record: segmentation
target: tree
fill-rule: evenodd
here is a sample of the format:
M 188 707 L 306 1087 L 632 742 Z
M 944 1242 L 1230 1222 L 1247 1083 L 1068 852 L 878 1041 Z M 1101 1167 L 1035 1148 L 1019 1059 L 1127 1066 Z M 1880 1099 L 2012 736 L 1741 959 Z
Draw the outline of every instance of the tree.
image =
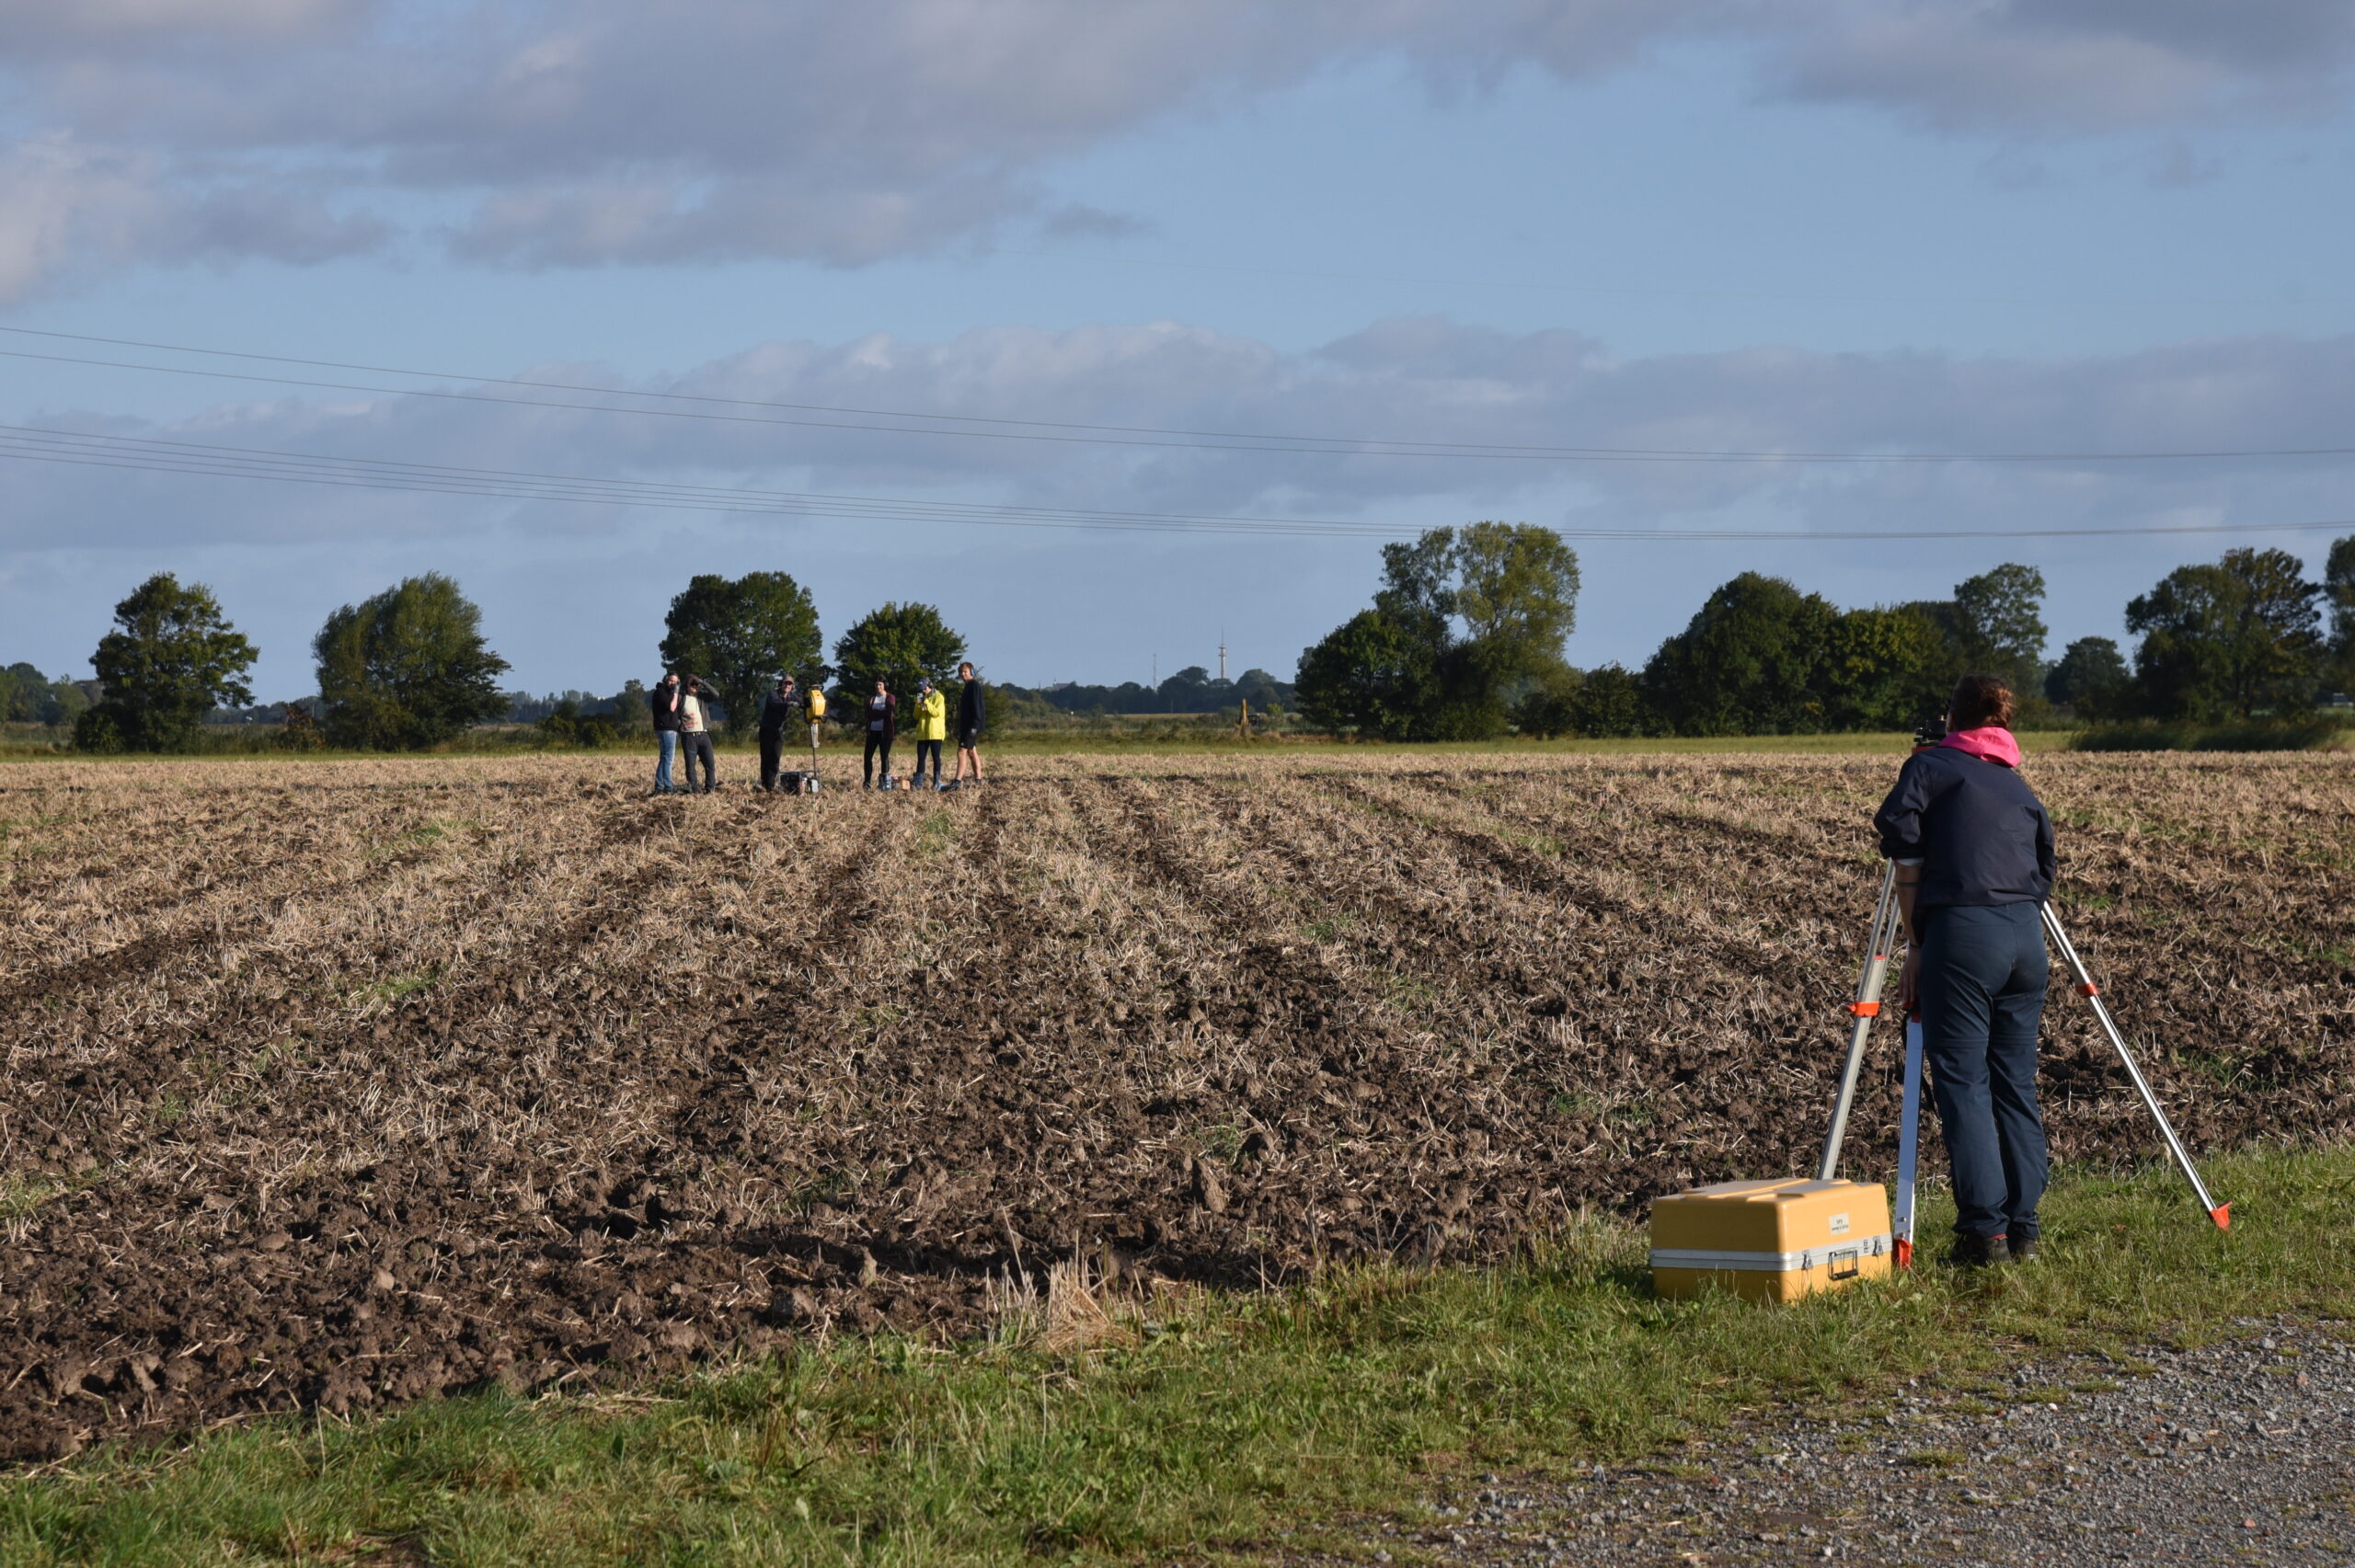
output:
M 2131 701 L 2131 674 L 2117 643 L 2108 637 L 2090 636 L 2070 643 L 2046 679 L 2044 692 L 2047 698 L 2082 722 L 2106 722 L 2125 716 Z
M 250 703 L 252 695 L 244 677 L 257 658 L 253 645 L 228 624 L 210 589 L 197 583 L 184 587 L 166 572 L 151 578 L 114 608 L 116 628 L 102 636 L 91 661 L 105 692 L 102 700 L 76 720 L 76 742 L 90 749 L 169 751 L 190 749 L 206 715 L 214 706 Z
M 1637 677 L 1615 661 L 1586 672 L 1571 704 L 1571 733 L 1596 738 L 1629 738 L 1650 733 L 1654 724 Z
M 718 692 L 730 732 L 740 732 L 755 722 L 764 693 L 781 674 L 792 672 L 808 686 L 820 685 L 829 672 L 821 661 L 822 641 L 813 599 L 790 575 L 781 572 L 753 572 L 735 580 L 713 574 L 697 575 L 672 601 L 659 651 L 665 667 L 706 677 Z
M 1640 681 L 1649 707 L 1677 734 L 1704 736 L 1809 732 L 1823 729 L 1827 717 L 1820 687 L 1823 659 L 1838 612 L 1818 594 L 1803 594 L 1787 581 L 1748 571 L 1716 589 L 1683 632 L 1667 638 L 1644 669 Z
M 488 648 L 480 632 L 480 612 L 446 575 L 430 573 L 405 580 L 355 606 L 344 605 L 330 615 L 314 642 L 326 737 L 335 745 L 380 750 L 423 750 L 453 738 L 472 725 L 503 715 L 509 704 L 495 683 L 510 664 Z
M 1372 611 L 1361 613 L 1304 654 L 1297 697 L 1304 715 L 1326 715 L 1343 728 L 1389 738 L 1477 738 L 1504 732 L 1508 697 L 1562 668 L 1562 644 L 1574 627 L 1580 577 L 1576 555 L 1550 529 L 1483 521 L 1458 529 L 1430 529 L 1414 541 L 1384 546 L 1384 580 Z M 1332 683 L 1354 681 L 1368 683 L 1352 692 Z
M 907 603 L 887 602 L 854 624 L 834 645 L 839 682 L 835 692 L 836 716 L 844 723 L 856 720 L 879 677 L 903 701 L 913 693 L 919 678 L 928 676 L 944 689 L 955 681 L 957 668 L 967 653 L 964 639 L 945 623 L 936 606 L 912 601 Z
M 2228 551 L 2218 564 L 2180 567 L 2127 607 L 2127 627 L 2142 637 L 2135 655 L 2137 700 L 2155 717 L 2208 720 L 2303 710 L 2312 703 L 2327 651 L 2319 630 L 2321 586 L 2304 579 L 2302 561 L 2281 549 Z
M 1525 682 L 1525 689 L 1511 707 L 1513 728 L 1521 736 L 1544 738 L 1577 732 L 1576 703 L 1583 683 L 1582 672 L 1558 660 L 1553 667 Z
M 1913 606 L 1853 610 L 1838 613 L 1832 624 L 1822 662 L 1816 674 L 1817 689 L 1828 726 L 1836 729 L 1907 730 L 1941 712 L 1951 686 L 1947 637 L 1941 626 Z
M 1235 693 L 1241 702 L 1247 702 L 1255 714 L 1263 715 L 1281 710 L 1291 698 L 1289 687 L 1264 670 L 1254 667 L 1246 670 L 1235 683 Z
M 1576 600 L 1582 582 L 1575 552 L 1553 531 L 1538 527 L 1482 521 L 1463 529 L 1453 550 L 1455 585 L 1451 595 L 1454 614 L 1464 622 L 1467 640 L 1483 650 L 1483 662 L 1496 677 L 1533 676 L 1559 664 L 1565 641 L 1576 628 Z
M 556 703 L 551 710 L 536 721 L 535 727 L 542 738 L 554 745 L 594 749 L 614 744 L 621 738 L 622 727 L 615 715 L 605 712 L 585 713 L 579 698 L 568 695 Z
M 2323 586 L 2324 598 L 2330 616 L 2330 656 L 2329 677 L 2338 692 L 2355 696 L 2355 534 L 2334 542 L 2329 550 Z
M 37 723 L 52 728 L 75 722 L 92 704 L 83 683 L 65 679 L 51 681 L 34 664 L 20 662 L 0 670 L 0 721 L 14 723 Z
M 2043 654 L 2049 633 L 2040 612 L 2047 588 L 2041 571 L 2020 564 L 2005 564 L 1958 584 L 1955 590 L 1956 627 L 1962 664 L 1969 670 L 2001 675 L 2021 699 L 2031 699 L 2041 687 Z
M 1419 738 L 1437 706 L 1436 666 L 1438 655 L 1423 627 L 1378 608 L 1361 611 L 1301 655 L 1294 690 L 1304 716 L 1315 727 L 1333 733 L 1391 740 Z

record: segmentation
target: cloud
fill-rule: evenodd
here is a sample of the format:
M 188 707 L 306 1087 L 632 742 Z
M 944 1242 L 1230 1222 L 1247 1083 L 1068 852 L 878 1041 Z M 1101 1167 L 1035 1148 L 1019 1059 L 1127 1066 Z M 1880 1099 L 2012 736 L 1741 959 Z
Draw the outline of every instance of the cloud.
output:
M 1744 568 L 1782 573 L 1845 604 L 1922 599 L 2005 558 L 2047 569 L 2056 637 L 2120 634 L 2120 607 L 2175 566 L 2245 543 L 2285 545 L 2315 560 L 2329 532 L 2071 539 L 2066 529 L 2345 519 L 2347 458 L 1854 465 L 1735 462 L 1526 463 L 1241 451 L 1215 433 L 1166 447 L 1095 443 L 1120 432 L 1035 428 L 1041 440 L 899 435 L 805 423 L 727 423 L 403 396 L 341 395 L 224 404 L 172 424 L 52 411 L 17 422 L 388 463 L 957 502 L 1355 521 L 1401 532 L 1490 517 L 1583 529 L 2025 530 L 2030 537 L 1944 542 L 1580 542 L 1588 588 L 1574 658 L 1639 660 L 1722 579 Z M 663 601 L 694 571 L 791 570 L 818 590 L 831 629 L 887 597 L 938 602 L 1006 679 L 1104 678 L 1208 658 L 1225 612 L 1248 659 L 1275 669 L 1366 601 L 1377 566 L 1373 540 L 1013 529 L 902 515 L 707 514 L 560 500 L 391 492 L 28 462 L 3 450 L 11 505 L 0 516 L 0 654 L 61 668 L 84 657 L 124 589 L 158 568 L 213 583 L 268 652 L 267 689 L 292 694 L 310 677 L 302 652 L 325 612 L 417 570 L 452 570 L 478 596 L 523 684 L 613 688 L 652 651 Z M 1176 429 L 1710 452 L 2080 452 L 2342 445 L 2336 412 L 2355 398 L 2355 336 L 2307 342 L 2257 337 L 2077 359 L 1820 353 L 1776 348 L 1627 358 L 1576 332 L 1503 333 L 1420 317 L 1379 323 L 1309 353 L 1178 323 L 768 343 L 630 386 L 695 396 Z M 892 423 L 874 415 L 686 403 L 672 406 L 841 427 Z M 621 385 L 609 369 L 519 366 L 525 379 Z M 555 399 L 551 394 L 488 383 L 446 390 Z
M 2317 111 L 2343 101 L 2355 55 L 2355 12 L 2337 0 L 2245 0 L 2223 6 L 2201 0 L 1805 0 L 1752 13 L 1786 92 L 1798 98 L 1866 103 L 1941 129 L 2093 132 L 2205 122 L 2237 114 L 2272 117 Z
M 82 143 L 64 136 L 43 136 L 0 150 L 0 299 L 18 298 L 63 269 L 91 269 L 159 252 L 184 260 L 263 257 L 296 263 L 316 262 L 377 247 L 390 230 L 369 217 L 338 214 L 330 201 L 298 182 L 236 178 L 192 188 L 166 179 L 154 157 Z
M 2340 102 L 2355 50 L 2355 13 L 2335 0 L 869 0 L 856 6 L 703 0 L 692 8 L 635 0 L 5 0 L 0 25 L 15 122 L 27 145 L 83 149 L 90 191 L 0 192 L 6 223 L 47 237 L 17 240 L 3 299 L 81 266 L 240 253 L 302 258 L 396 242 L 405 230 L 364 210 L 440 212 L 416 221 L 468 262 L 532 268 L 785 258 L 848 265 L 934 249 L 1021 222 L 1065 232 L 1096 220 L 1051 196 L 1055 163 L 1178 113 L 1217 113 L 1352 60 L 1398 59 L 1440 95 L 1478 92 L 1518 68 L 1584 80 L 1691 38 L 1724 38 L 1749 51 L 1767 91 L 1805 100 L 1862 103 L 1929 126 L 2017 137 L 2203 123 L 2225 116 L 2305 112 Z M 227 189 L 269 223 L 109 225 L 127 202 L 199 212 Z
M 1626 528 L 1782 519 L 1832 527 L 2112 526 L 2165 513 L 2268 521 L 2335 515 L 2349 459 L 2171 456 L 2111 462 L 2085 454 L 2335 447 L 2346 441 L 2332 412 L 2355 399 L 2355 339 L 2244 338 L 2083 359 L 1968 358 L 1929 352 L 1824 353 L 1774 348 L 1623 360 L 1575 332 L 1499 333 L 1430 317 L 1384 322 L 1310 353 L 1285 353 L 1255 339 L 1171 323 L 1055 330 L 998 326 L 929 343 L 878 335 L 833 344 L 771 343 L 635 386 L 673 417 L 394 395 L 227 405 L 170 427 L 82 418 L 76 429 L 373 460 L 695 484 L 1143 511 L 1449 521 L 1492 513 Z M 68 518 L 82 544 L 329 543 L 383 536 L 616 536 L 668 523 L 654 510 L 337 491 L 29 465 L 17 475 L 0 550 L 42 550 Z M 1588 461 L 1403 457 L 1298 449 L 1354 437 L 1589 452 Z M 2046 455 L 2036 461 L 1832 464 L 1736 460 L 1748 452 Z M 614 384 L 591 367 L 541 366 L 520 372 L 531 381 Z M 935 434 L 909 435 L 879 410 L 925 410 Z M 469 390 L 487 397 L 566 401 L 551 393 L 488 383 Z

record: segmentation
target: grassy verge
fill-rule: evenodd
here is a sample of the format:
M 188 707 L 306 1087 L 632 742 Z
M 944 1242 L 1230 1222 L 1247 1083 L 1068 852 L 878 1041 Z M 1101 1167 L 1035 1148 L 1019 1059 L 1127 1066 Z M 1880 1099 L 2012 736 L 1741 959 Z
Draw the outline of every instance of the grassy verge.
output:
M 281 1420 L 213 1432 L 173 1452 L 100 1452 L 49 1472 L 0 1481 L 0 1560 L 17 1564 L 306 1562 L 892 1563 L 1143 1559 L 1181 1551 L 1242 1555 L 1350 1508 L 1406 1505 L 1434 1471 L 1473 1467 L 1543 1467 L 1651 1452 L 1775 1401 L 1832 1418 L 1915 1376 L 1964 1379 L 2039 1355 L 2211 1338 L 2255 1316 L 2345 1314 L 2355 1292 L 2355 1151 L 2247 1154 L 2214 1162 L 2214 1185 L 2235 1201 L 2234 1231 L 2213 1232 L 2168 1173 L 2064 1179 L 2048 1206 L 2048 1252 L 2034 1266 L 1975 1277 L 1935 1268 L 1788 1309 L 1752 1308 L 1726 1298 L 1668 1304 L 1648 1293 L 1640 1234 L 1613 1221 L 1577 1227 L 1522 1264 L 1496 1270 L 1348 1269 L 1280 1296 L 1162 1301 L 1099 1323 L 1092 1345 L 1051 1350 L 1034 1334 L 948 1350 L 888 1341 L 833 1344 L 628 1399 L 524 1401 L 491 1394 L 443 1401 L 355 1424 Z

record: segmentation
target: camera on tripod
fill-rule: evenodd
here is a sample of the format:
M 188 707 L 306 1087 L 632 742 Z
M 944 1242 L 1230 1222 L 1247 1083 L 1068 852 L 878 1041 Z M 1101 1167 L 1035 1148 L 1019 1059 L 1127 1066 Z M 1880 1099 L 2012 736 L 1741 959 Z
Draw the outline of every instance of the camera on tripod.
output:
M 1913 739 L 1913 745 L 1917 750 L 1936 746 L 1946 738 L 1947 731 L 1943 715 L 1925 721 L 1916 727 Z

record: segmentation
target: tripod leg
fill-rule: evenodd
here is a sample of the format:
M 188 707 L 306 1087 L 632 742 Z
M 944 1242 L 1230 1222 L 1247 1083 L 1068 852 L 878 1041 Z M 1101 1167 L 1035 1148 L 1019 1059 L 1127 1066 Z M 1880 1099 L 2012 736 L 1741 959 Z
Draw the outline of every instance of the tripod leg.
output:
M 2040 907 L 2045 931 L 2074 976 L 2077 990 L 2089 1001 L 2104 1031 L 2154 1120 L 2177 1165 L 2189 1183 L 2201 1207 L 2220 1230 L 2229 1228 L 2230 1206 L 2215 1204 L 2154 1094 L 2133 1059 L 2121 1034 L 2101 999 L 2099 990 L 2049 902 Z
M 1888 864 L 1875 913 L 1865 964 L 1849 1011 L 1853 1018 L 1850 1041 L 1832 1117 L 1819 1171 L 1818 1180 L 1835 1180 L 1841 1150 L 1872 1021 L 1877 1016 L 1898 923 L 1893 861 Z
M 1919 1121 L 1924 1062 L 1923 1027 L 1918 1014 L 1906 1019 L 1904 1033 L 1905 1044 L 1898 1170 L 1892 1226 L 1897 1268 L 1910 1268 L 1914 1249 Z

